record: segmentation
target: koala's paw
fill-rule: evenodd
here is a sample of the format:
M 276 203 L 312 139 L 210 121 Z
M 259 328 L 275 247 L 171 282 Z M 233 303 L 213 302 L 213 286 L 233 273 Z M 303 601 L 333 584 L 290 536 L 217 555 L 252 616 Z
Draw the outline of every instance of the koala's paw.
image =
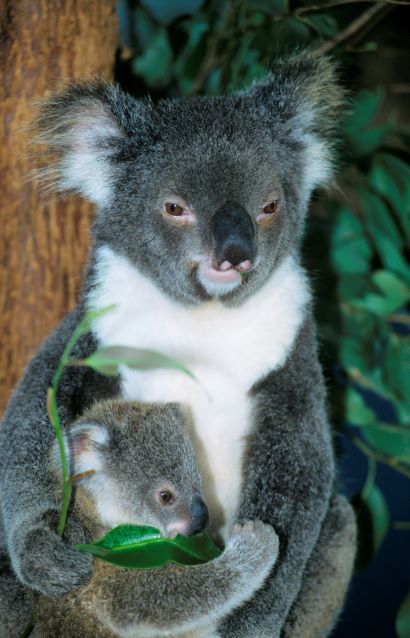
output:
M 235 553 L 241 556 L 241 560 L 247 562 L 247 564 L 268 573 L 275 563 L 278 555 L 279 544 L 277 535 L 272 526 L 257 520 L 245 522 L 243 525 L 239 524 L 235 524 L 232 529 L 230 537 L 227 544 L 227 548 L 233 549 Z
M 55 516 L 50 512 L 35 526 L 22 530 L 14 536 L 12 556 L 13 565 L 19 578 L 25 585 L 50 597 L 57 597 L 70 592 L 88 583 L 92 574 L 93 561 L 92 557 L 77 551 L 70 545 L 84 541 L 84 533 L 80 525 L 72 520 L 68 520 L 63 540 L 55 533 L 56 526 L 49 521 L 55 522 Z

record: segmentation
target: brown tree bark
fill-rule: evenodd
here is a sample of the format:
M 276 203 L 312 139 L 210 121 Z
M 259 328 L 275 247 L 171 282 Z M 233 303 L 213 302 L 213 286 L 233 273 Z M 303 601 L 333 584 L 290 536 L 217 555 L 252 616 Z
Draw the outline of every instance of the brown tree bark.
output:
M 93 207 L 75 198 L 59 199 L 39 194 L 38 187 L 26 178 L 32 168 L 28 147 L 29 133 L 25 129 L 30 119 L 34 100 L 44 98 L 63 80 L 86 78 L 96 74 L 107 79 L 112 79 L 117 35 L 115 0 L 3 0 L 0 10 L 0 105 L 3 130 L 0 135 L 0 359 L 0 414 L 31 355 L 45 336 L 75 303 L 89 242 L 89 230 Z

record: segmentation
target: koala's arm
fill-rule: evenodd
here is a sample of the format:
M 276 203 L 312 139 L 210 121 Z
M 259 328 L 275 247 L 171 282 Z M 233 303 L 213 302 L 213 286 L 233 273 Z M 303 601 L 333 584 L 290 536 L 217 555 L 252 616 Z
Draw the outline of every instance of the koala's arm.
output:
M 84 583 L 91 574 L 92 562 L 90 557 L 79 555 L 58 537 L 56 533 L 61 501 L 55 499 L 56 479 L 50 473 L 48 456 L 54 434 L 48 418 L 46 404 L 47 390 L 67 342 L 82 316 L 82 309 L 77 309 L 64 320 L 57 329 L 45 342 L 27 368 L 22 380 L 16 389 L 8 405 L 0 431 L 0 488 L 5 539 L 9 556 L 16 575 L 23 584 L 51 596 L 59 595 Z M 63 374 L 58 397 L 58 405 L 62 424 L 74 418 L 88 400 L 87 393 L 92 395 L 94 373 L 84 368 L 70 367 Z M 73 354 L 74 358 L 84 358 L 97 347 L 91 335 L 85 335 L 78 343 Z M 74 520 L 70 520 L 67 529 L 66 538 L 70 543 L 81 542 L 84 536 L 81 526 Z M 100 395 L 104 388 L 100 376 L 98 385 Z
M 96 562 L 93 581 L 78 595 L 89 609 L 95 601 L 99 601 L 96 612 L 101 621 L 117 635 L 131 634 L 137 636 L 179 635 L 205 627 L 209 627 L 252 596 L 265 580 L 276 559 L 278 551 L 278 540 L 273 528 L 258 521 L 235 526 L 222 555 L 207 564 L 187 567 L 172 565 L 156 570 L 122 570 Z M 89 596 L 90 604 L 86 603 Z
M 308 316 L 305 320 L 291 351 L 283 367 L 269 374 L 252 388 L 254 429 L 249 441 L 245 457 L 240 508 L 238 520 L 259 519 L 272 525 L 279 537 L 279 557 L 274 569 L 262 590 L 224 621 L 219 630 L 223 638 L 271 638 L 278 637 L 301 586 L 303 572 L 317 540 L 327 510 L 334 483 L 334 464 L 332 440 L 325 410 L 325 393 L 321 370 L 317 357 L 313 320 Z

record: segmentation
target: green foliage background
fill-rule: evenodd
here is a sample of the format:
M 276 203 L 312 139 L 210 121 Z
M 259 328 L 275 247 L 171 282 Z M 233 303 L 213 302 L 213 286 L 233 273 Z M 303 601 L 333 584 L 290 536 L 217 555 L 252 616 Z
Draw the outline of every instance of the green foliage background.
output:
M 387 503 L 376 481 L 377 463 L 385 463 L 410 478 L 410 271 L 408 263 L 410 238 L 410 129 L 399 123 L 396 115 L 385 108 L 385 97 L 382 90 L 357 90 L 355 71 L 358 57 L 362 51 L 374 52 L 376 65 L 378 42 L 371 39 L 375 23 L 385 20 L 393 5 L 336 0 L 317 2 L 278 0 L 217 1 L 213 0 L 140 0 L 120 0 L 119 9 L 122 38 L 126 47 L 117 63 L 118 78 L 127 89 L 138 95 L 151 94 L 154 98 L 223 93 L 242 88 L 264 75 L 276 56 L 297 47 L 308 46 L 319 52 L 330 52 L 341 59 L 341 78 L 351 94 L 348 110 L 340 120 L 340 173 L 337 180 L 338 187 L 315 199 L 305 250 L 308 267 L 317 275 L 316 290 L 318 301 L 319 326 L 325 365 L 336 367 L 339 383 L 331 383 L 330 405 L 352 440 L 368 458 L 368 476 L 361 492 L 355 498 L 359 521 L 368 520 L 366 546 L 376 553 L 390 525 Z M 397 621 L 396 630 L 400 638 L 410 635 L 410 597 L 406 598 Z M 375 408 L 375 397 L 385 403 L 392 417 L 386 423 Z M 363 566 L 367 558 L 359 557 Z

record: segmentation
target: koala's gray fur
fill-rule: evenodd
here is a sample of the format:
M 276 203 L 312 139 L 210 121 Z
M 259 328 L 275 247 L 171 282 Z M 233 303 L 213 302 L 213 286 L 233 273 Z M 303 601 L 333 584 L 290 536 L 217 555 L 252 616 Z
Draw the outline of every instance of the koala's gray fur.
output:
M 117 395 L 147 401 L 179 401 L 191 403 L 194 419 L 193 439 L 204 480 L 204 491 L 215 527 L 213 533 L 225 535 L 235 521 L 259 519 L 271 524 L 279 536 L 279 558 L 264 588 L 220 625 L 219 635 L 245 637 L 279 636 L 304 582 L 304 575 L 318 545 L 323 524 L 330 521 L 326 534 L 331 538 L 332 517 L 326 519 L 335 487 L 332 438 L 325 411 L 325 389 L 318 359 L 309 290 L 300 264 L 299 252 L 307 206 L 313 188 L 328 181 L 331 174 L 332 130 L 341 96 L 330 61 L 307 54 L 278 64 L 264 81 L 237 95 L 164 101 L 156 105 L 128 97 L 118 88 L 103 84 L 75 85 L 43 105 L 37 125 L 50 152 L 53 165 L 42 174 L 58 189 L 76 191 L 96 202 L 98 209 L 93 232 L 94 242 L 84 294 L 77 309 L 66 318 L 33 359 L 8 406 L 0 435 L 0 487 L 7 545 L 13 568 L 21 582 L 52 597 L 72 590 L 90 579 L 91 563 L 85 556 L 78 562 L 52 530 L 58 510 L 45 460 L 53 437 L 45 409 L 47 388 L 66 342 L 86 309 L 117 303 L 118 311 L 93 325 L 93 333 L 78 342 L 74 356 L 84 358 L 98 346 L 116 343 L 159 349 L 187 364 L 205 385 L 210 401 L 188 380 L 169 372 L 136 374 L 122 371 L 119 379 L 110 381 L 82 368 L 69 368 L 64 373 L 59 398 L 62 421 L 68 423 L 96 399 Z M 215 216 L 235 209 L 252 237 L 252 250 L 244 279 L 231 270 L 240 268 L 239 260 L 229 261 L 231 284 L 221 272 L 222 264 L 215 262 L 220 237 L 215 235 Z M 179 221 L 166 214 L 166 201 L 182 200 L 188 214 Z M 52 545 L 46 561 L 39 563 L 30 548 L 41 542 Z M 74 518 L 66 540 L 82 541 L 83 529 Z M 239 229 L 226 218 L 226 240 L 237 236 Z M 278 204 L 274 214 L 264 218 L 261 211 L 272 200 Z

